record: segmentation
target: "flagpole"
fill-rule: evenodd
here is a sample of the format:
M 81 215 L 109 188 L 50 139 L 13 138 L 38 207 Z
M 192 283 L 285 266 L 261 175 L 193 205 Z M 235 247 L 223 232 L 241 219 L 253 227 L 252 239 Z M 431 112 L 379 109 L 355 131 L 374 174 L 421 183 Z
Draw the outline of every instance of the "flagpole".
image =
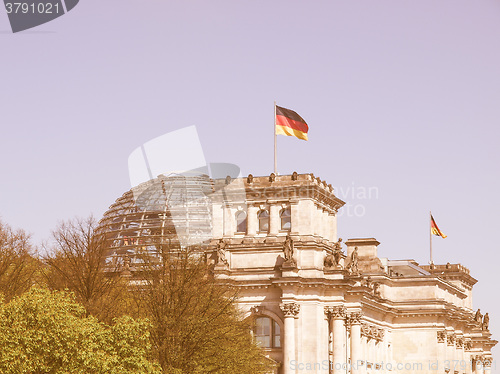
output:
M 276 101 L 274 101 L 274 125 L 273 129 L 274 133 L 274 174 L 277 175 L 277 143 L 276 124 Z
M 431 266 L 433 264 L 432 247 L 432 215 L 430 210 L 429 222 L 429 226 L 430 242 L 430 262 Z

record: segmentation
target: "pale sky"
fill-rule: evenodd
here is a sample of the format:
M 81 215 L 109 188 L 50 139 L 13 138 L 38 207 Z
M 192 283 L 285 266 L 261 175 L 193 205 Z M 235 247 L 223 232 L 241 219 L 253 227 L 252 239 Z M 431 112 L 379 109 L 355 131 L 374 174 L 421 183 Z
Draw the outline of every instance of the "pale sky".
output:
M 491 315 L 491 332 L 500 339 L 500 302 L 497 296 L 500 243 L 496 238 L 500 224 L 499 126 L 500 118 L 500 0 L 435 0 L 251 1 L 83 0 L 70 13 L 52 22 L 22 33 L 12 35 L 5 10 L 0 13 L 0 158 L 0 216 L 3 221 L 31 232 L 36 242 L 47 240 L 59 221 L 92 213 L 98 217 L 130 186 L 127 159 L 137 147 L 169 132 L 192 125 L 196 126 L 206 162 L 228 162 L 240 166 L 243 174 L 268 175 L 273 169 L 273 102 L 296 111 L 309 123 L 309 142 L 282 136 L 278 138 L 279 173 L 312 173 L 336 187 L 336 194 L 348 203 L 338 221 L 341 238 L 374 237 L 380 241 L 379 256 L 394 259 L 413 259 L 424 264 L 429 261 L 429 209 L 448 239 L 434 238 L 434 262 L 463 263 L 479 281 L 475 287 L 474 306 Z

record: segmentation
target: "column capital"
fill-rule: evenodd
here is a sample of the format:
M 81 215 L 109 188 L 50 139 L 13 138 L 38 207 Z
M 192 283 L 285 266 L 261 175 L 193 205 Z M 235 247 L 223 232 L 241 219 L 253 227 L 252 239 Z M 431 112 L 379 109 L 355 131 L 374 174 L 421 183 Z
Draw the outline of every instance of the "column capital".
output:
M 438 343 L 445 343 L 446 339 L 446 331 L 444 330 L 441 330 L 437 331 L 437 337 Z
M 447 335 L 447 342 L 449 346 L 453 346 L 454 345 L 456 336 L 455 333 L 452 332 Z
M 466 338 L 464 342 L 464 349 L 468 351 L 472 349 L 472 342 L 470 338 Z
M 471 359 L 475 361 L 475 362 L 479 362 L 483 363 L 484 359 L 485 358 L 481 355 L 475 355 L 471 356 Z
M 361 312 L 353 312 L 349 314 L 348 317 L 351 325 L 354 324 L 361 324 L 361 318 L 363 317 L 363 313 Z
M 280 308 L 281 310 L 284 314 L 285 318 L 288 317 L 293 317 L 297 316 L 300 310 L 300 306 L 298 303 L 292 302 L 290 303 L 284 303 L 280 304 Z
M 325 309 L 325 313 L 329 318 L 334 319 L 342 319 L 346 318 L 346 310 L 345 306 L 341 305 L 342 306 L 326 306 Z

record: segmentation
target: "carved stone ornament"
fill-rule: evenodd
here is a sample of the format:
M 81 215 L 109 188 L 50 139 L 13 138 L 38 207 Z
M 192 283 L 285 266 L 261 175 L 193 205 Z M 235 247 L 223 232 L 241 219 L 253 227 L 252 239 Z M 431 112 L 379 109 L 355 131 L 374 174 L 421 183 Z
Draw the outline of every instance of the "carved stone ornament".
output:
M 366 337 L 369 339 L 374 339 L 378 341 L 382 341 L 385 335 L 385 330 L 381 328 L 376 327 L 376 326 L 365 323 L 361 323 L 361 335 Z
M 226 244 L 224 240 L 224 239 L 221 238 L 217 244 L 216 254 L 217 256 L 217 265 L 227 265 L 228 263 L 226 257 Z
M 484 358 L 483 362 L 483 366 L 486 367 L 491 367 L 492 363 L 492 358 L 486 357 L 488 358 Z
M 455 335 L 452 333 L 451 333 L 447 335 L 447 342 L 449 346 L 450 346 L 454 345 L 455 341 Z
M 437 332 L 437 337 L 438 343 L 445 343 L 446 339 L 446 331 L 442 330 L 438 331 Z
M 485 358 L 481 355 L 473 355 L 475 356 L 471 356 L 471 359 L 477 363 L 482 363 L 484 359 Z
M 249 184 L 253 183 L 253 180 L 254 178 L 252 174 L 249 174 L 247 177 L 247 183 Z
M 264 306 L 260 305 L 256 306 L 250 308 L 252 309 L 250 309 L 252 313 L 253 314 L 257 315 L 261 315 L 263 312 L 265 308 Z
M 470 339 L 466 339 L 464 342 L 464 349 L 468 351 L 472 349 L 472 341 Z
M 295 170 L 292 174 L 292 180 L 294 181 L 298 180 L 298 174 Z
M 346 316 L 346 308 L 343 306 L 332 306 L 330 307 L 325 307 L 325 312 L 331 320 L 332 319 L 344 319 Z
M 276 178 L 276 177 L 275 173 L 271 173 L 269 177 L 269 181 L 272 182 L 274 182 Z
M 371 333 L 371 329 L 369 325 L 366 323 L 362 323 L 361 328 L 361 335 L 366 337 L 370 337 Z
M 384 339 L 385 334 L 385 330 L 383 329 L 379 329 L 379 339 L 382 340 Z
M 359 324 L 361 323 L 361 319 L 363 315 L 361 312 L 354 312 L 349 315 L 351 324 Z
M 457 337 L 456 340 L 456 347 L 458 348 L 462 348 L 464 344 L 464 339 L 461 337 Z
M 280 306 L 280 308 L 283 313 L 285 317 L 293 317 L 297 316 L 300 310 L 300 305 L 296 303 L 282 303 Z

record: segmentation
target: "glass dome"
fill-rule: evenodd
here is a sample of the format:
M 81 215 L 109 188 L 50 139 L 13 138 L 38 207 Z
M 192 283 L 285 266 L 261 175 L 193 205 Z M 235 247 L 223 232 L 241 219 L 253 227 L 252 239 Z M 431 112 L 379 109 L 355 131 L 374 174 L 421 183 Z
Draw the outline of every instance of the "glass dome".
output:
M 179 251 L 187 249 L 195 249 L 199 250 L 206 246 L 212 237 L 212 202 L 210 197 L 214 191 L 214 183 L 207 175 L 171 175 L 167 176 L 161 175 L 156 178 L 140 185 L 126 192 L 111 205 L 99 223 L 98 232 L 103 233 L 110 250 L 109 260 L 127 258 L 131 263 L 140 262 L 140 253 L 147 253 L 157 255 L 166 251 Z

